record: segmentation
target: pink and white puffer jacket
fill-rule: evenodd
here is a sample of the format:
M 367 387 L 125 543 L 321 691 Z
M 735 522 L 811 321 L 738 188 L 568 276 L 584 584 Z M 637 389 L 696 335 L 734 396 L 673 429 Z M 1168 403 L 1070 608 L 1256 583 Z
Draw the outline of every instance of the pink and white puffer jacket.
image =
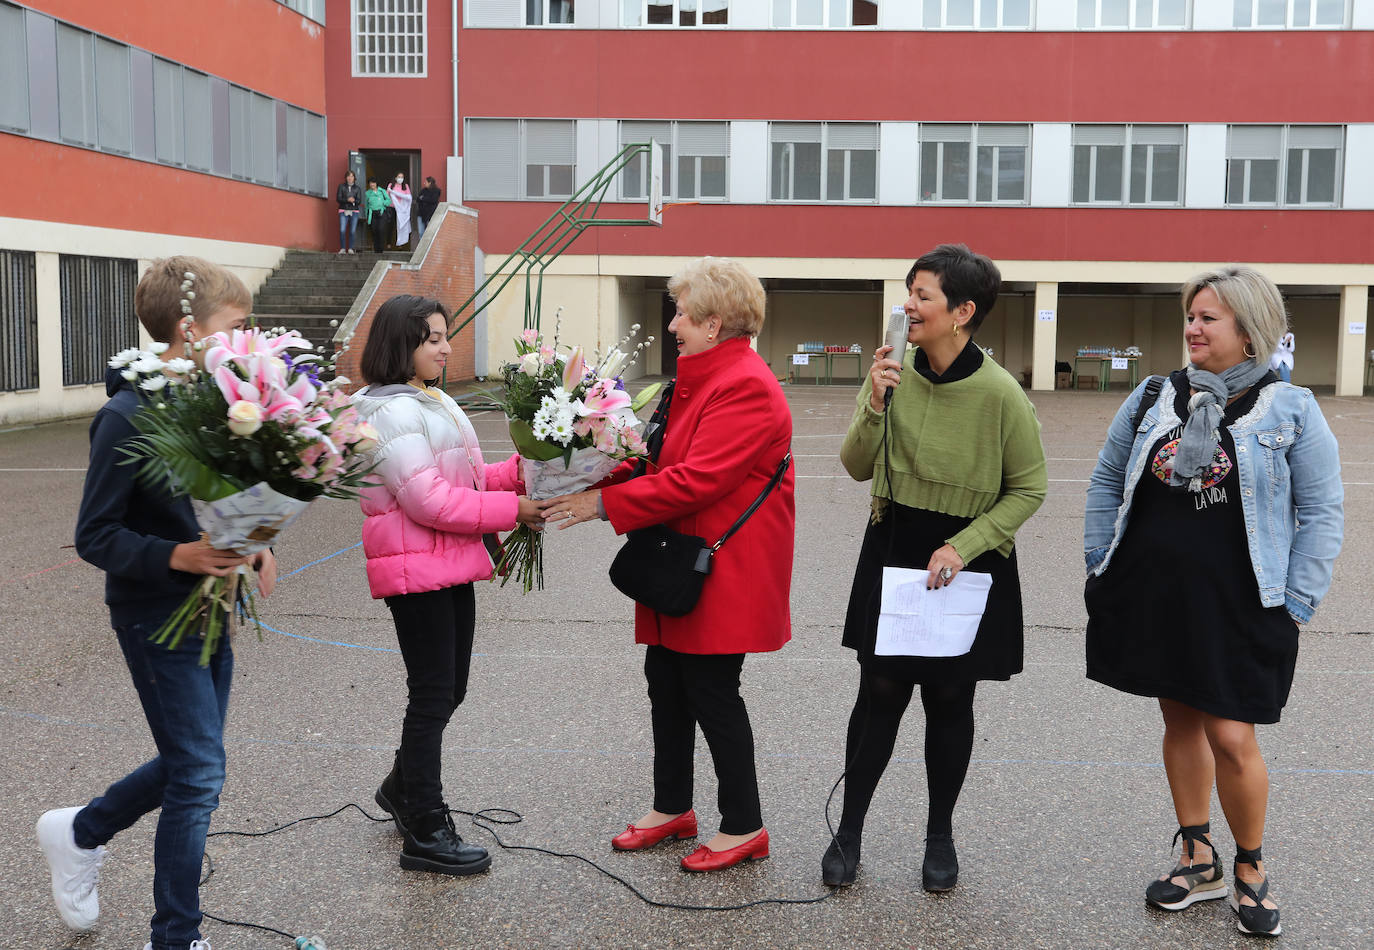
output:
M 370 421 L 379 433 L 379 444 L 371 456 L 376 465 L 369 486 L 361 491 L 361 504 L 365 519 L 362 534 L 370 591 L 374 598 L 436 590 L 493 576 L 493 565 L 481 538 L 484 533 L 508 530 L 516 525 L 519 494 L 523 494 L 518 454 L 492 467 L 483 464 L 477 436 L 465 414 L 447 394 L 440 392 L 436 397 L 407 384 L 364 387 L 352 397 L 360 416 Z

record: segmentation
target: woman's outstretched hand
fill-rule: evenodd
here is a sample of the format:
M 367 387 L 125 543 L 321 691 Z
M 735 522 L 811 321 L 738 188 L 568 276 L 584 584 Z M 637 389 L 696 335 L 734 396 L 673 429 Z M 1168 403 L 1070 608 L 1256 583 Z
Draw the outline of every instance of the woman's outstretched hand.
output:
M 599 518 L 598 503 L 601 489 L 594 489 L 583 492 L 559 496 L 549 499 L 545 503 L 544 517 L 546 521 L 559 521 L 560 530 L 576 524 Z

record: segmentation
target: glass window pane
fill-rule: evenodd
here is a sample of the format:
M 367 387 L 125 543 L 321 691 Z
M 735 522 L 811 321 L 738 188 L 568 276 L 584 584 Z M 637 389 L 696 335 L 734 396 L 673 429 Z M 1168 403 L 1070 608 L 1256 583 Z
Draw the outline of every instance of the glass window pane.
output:
M 1336 184 L 1338 151 L 1330 149 L 1310 149 L 1308 153 L 1308 162 L 1306 202 L 1333 203 L 1336 199 Z
M 938 198 L 938 175 L 939 143 L 927 142 L 921 144 L 920 161 L 920 192 L 922 199 L 928 200 Z
M 774 0 L 773 7 L 773 25 L 776 27 L 787 27 L 792 25 L 791 16 L 791 0 Z
M 1141 204 L 1148 202 L 1147 191 L 1147 176 L 1150 161 L 1149 146 L 1141 145 L 1131 146 L 1129 173 L 1130 180 L 1129 195 L 1129 202 L 1133 204 Z
M 1285 201 L 1290 204 L 1298 204 L 1304 201 L 1302 187 L 1303 161 L 1304 151 L 1295 149 L 1288 152 L 1288 158 L 1286 180 Z
M 844 150 L 832 149 L 827 152 L 825 199 L 830 200 L 844 200 L 847 196 L 845 189 L 846 152 Z
M 1023 200 L 1025 196 L 1025 165 L 1026 149 L 1017 147 L 1001 147 L 998 151 L 998 200 Z
M 646 168 L 647 164 L 647 156 L 641 152 L 637 152 L 630 157 L 622 173 L 622 197 L 637 199 L 641 199 L 647 196 Z
M 671 0 L 648 0 L 647 11 L 647 24 L 652 25 L 672 25 L 673 21 L 672 16 L 673 12 Z
M 792 171 L 794 160 L 794 146 L 790 143 L 774 142 L 772 146 L 770 169 L 770 198 L 774 200 L 789 200 L 792 195 Z
M 924 17 L 923 22 L 926 28 L 937 28 L 944 25 L 942 15 L 942 0 L 924 0 Z
M 1258 26 L 1286 26 L 1286 0 L 1258 0 Z
M 1135 7 L 1135 26 L 1138 28 L 1150 28 L 1153 24 L 1153 0 L 1136 0 Z
M 849 5 L 850 0 L 829 0 L 829 26 L 833 28 L 841 28 L 850 26 L 848 21 Z
M 24 26 L 25 14 L 22 9 L 6 5 L 0 5 L 0 126 L 25 132 L 29 130 L 29 106 L 26 38 Z
M 1345 22 L 1345 5 L 1344 0 L 1316 0 L 1316 26 L 1343 26 Z
M 697 4 L 696 0 L 679 0 L 678 5 L 680 26 L 693 26 L 697 25 Z
M 798 200 L 819 200 L 821 196 L 821 143 L 795 143 L 794 186 L 793 197 Z
M 1090 29 L 1096 27 L 1096 0 L 1078 0 L 1077 26 L 1081 29 Z
M 574 0 L 549 0 L 549 23 L 574 24 Z M 412 29 L 418 38 L 421 32 L 420 17 L 414 17 L 415 25 Z
M 678 176 L 678 189 L 675 196 L 682 199 L 694 199 L 698 197 L 696 183 L 696 159 L 688 156 L 679 157 Z M 669 194 L 665 186 L 665 197 Z
M 1152 180 L 1150 201 L 1176 203 L 1181 202 L 1181 162 L 1182 150 L 1181 146 L 1152 146 Z
M 57 23 L 57 48 L 59 131 L 61 138 L 66 141 L 92 146 L 96 145 L 95 128 L 95 83 L 92 58 L 92 34 Z
M 700 177 L 698 195 L 702 198 L 714 198 L 723 199 L 727 197 L 727 159 L 722 156 L 710 156 L 699 158 Z
M 1102 20 L 1101 26 L 1112 28 L 1123 28 L 1129 26 L 1129 0 L 1101 0 Z
M 1186 26 L 1186 0 L 1158 0 L 1157 25 L 1161 27 L 1181 27 Z
M 876 200 L 877 152 L 872 150 L 852 150 L 850 154 L 850 172 L 849 195 L 850 199 L 861 199 Z
M 823 25 L 823 0 L 796 0 L 796 20 L 795 25 L 801 27 L 818 27 Z
M 1030 0 L 1003 0 L 1002 27 L 1028 27 L 1030 18 Z
M 1244 183 L 1246 167 L 1246 160 L 1228 160 L 1227 169 L 1227 191 L 1226 200 L 1228 204 L 1239 204 L 1244 202 Z
M 549 196 L 565 198 L 571 196 L 573 189 L 573 165 L 554 165 L 548 167 Z
M 100 148 L 125 153 L 132 152 L 132 129 L 130 55 L 129 47 L 97 37 L 95 49 L 97 88 L 97 129 Z
M 998 25 L 997 4 L 997 0 L 980 0 L 980 15 L 978 26 L 985 28 L 993 28 Z
M 662 171 L 663 177 L 662 186 L 665 195 L 670 195 L 674 193 L 673 179 L 674 175 L 674 156 L 671 144 L 660 143 L 662 152 L 663 164 Z
M 1074 146 L 1073 163 L 1072 192 L 1072 201 L 1076 203 L 1087 203 L 1090 199 L 1091 146 Z
M 941 198 L 948 200 L 968 200 L 970 193 L 970 143 L 966 142 L 943 143 L 943 177 Z
M 976 189 L 976 201 L 993 201 L 993 173 L 994 147 L 978 147 L 977 152 Z
M 706 25 L 728 25 L 728 0 L 703 0 L 701 16 L 701 24 Z
M 1311 19 L 1311 0 L 1292 0 L 1293 12 L 1293 17 L 1292 22 L 1294 26 L 1301 27 L 1310 25 Z
M 543 12 L 543 0 L 526 0 L 526 17 L 525 21 L 527 25 L 541 25 L 544 23 Z
M 974 0 L 947 0 L 946 11 L 946 19 L 943 25 L 949 27 L 972 27 L 974 23 Z
M 535 198 L 543 197 L 545 193 L 545 165 L 526 165 L 526 197 Z
M 1276 203 L 1278 195 L 1278 161 L 1265 159 L 1249 160 L 1249 186 L 1247 198 L 1248 202 Z
M 1253 25 L 1252 0 L 1235 0 L 1233 10 L 1233 26 L 1237 28 L 1246 28 Z
M 1094 201 L 1119 202 L 1122 196 L 1122 184 L 1124 153 L 1124 148 L 1120 146 L 1096 146 L 1096 172 Z
M 876 26 L 878 21 L 878 5 L 877 0 L 853 0 L 851 10 L 851 26 Z
M 622 5 L 622 17 L 623 26 L 628 27 L 638 27 L 643 25 L 642 20 L 642 0 L 623 0 Z

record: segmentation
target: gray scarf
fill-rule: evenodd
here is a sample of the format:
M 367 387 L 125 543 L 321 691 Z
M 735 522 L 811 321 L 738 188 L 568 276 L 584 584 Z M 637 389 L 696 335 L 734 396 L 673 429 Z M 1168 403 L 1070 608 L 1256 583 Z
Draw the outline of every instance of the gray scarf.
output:
M 1267 371 L 1267 366 L 1256 359 L 1248 359 L 1229 368 L 1219 375 L 1203 370 L 1192 364 L 1187 369 L 1189 385 L 1196 391 L 1189 401 L 1189 417 L 1176 452 L 1173 471 L 1168 484 L 1195 492 L 1201 491 L 1203 477 L 1210 467 L 1220 441 L 1219 428 L 1225 407 L 1229 400 L 1253 386 Z

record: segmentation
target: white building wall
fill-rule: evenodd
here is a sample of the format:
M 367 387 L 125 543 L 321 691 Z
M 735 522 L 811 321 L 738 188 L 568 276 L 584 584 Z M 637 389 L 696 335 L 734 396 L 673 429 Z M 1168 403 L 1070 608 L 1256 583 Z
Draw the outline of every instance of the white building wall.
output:
M 730 122 L 729 199 L 732 203 L 761 204 L 767 202 L 768 144 L 768 122 L 755 120 L 735 120 Z
M 1196 123 L 1188 125 L 1185 153 L 1184 205 L 1191 208 L 1219 208 L 1225 205 L 1227 125 L 1218 123 Z
M 1374 124 L 1351 124 L 1346 127 L 1346 136 L 1342 207 L 1349 209 L 1374 209 Z
M 919 161 L 918 122 L 885 122 L 880 124 L 878 183 L 879 187 L 878 202 L 884 205 L 915 205 L 919 197 Z
M 1234 0 L 1193 0 L 1192 24 L 1194 30 L 1233 30 Z
M 1072 148 L 1071 125 L 1067 123 L 1036 123 L 1032 126 L 1030 182 L 1030 205 L 1041 207 L 1063 207 L 1069 204 L 1071 193 Z
M 1033 28 L 1040 31 L 1067 31 L 1077 29 L 1077 9 L 1076 0 L 1041 0 L 1033 5 Z

